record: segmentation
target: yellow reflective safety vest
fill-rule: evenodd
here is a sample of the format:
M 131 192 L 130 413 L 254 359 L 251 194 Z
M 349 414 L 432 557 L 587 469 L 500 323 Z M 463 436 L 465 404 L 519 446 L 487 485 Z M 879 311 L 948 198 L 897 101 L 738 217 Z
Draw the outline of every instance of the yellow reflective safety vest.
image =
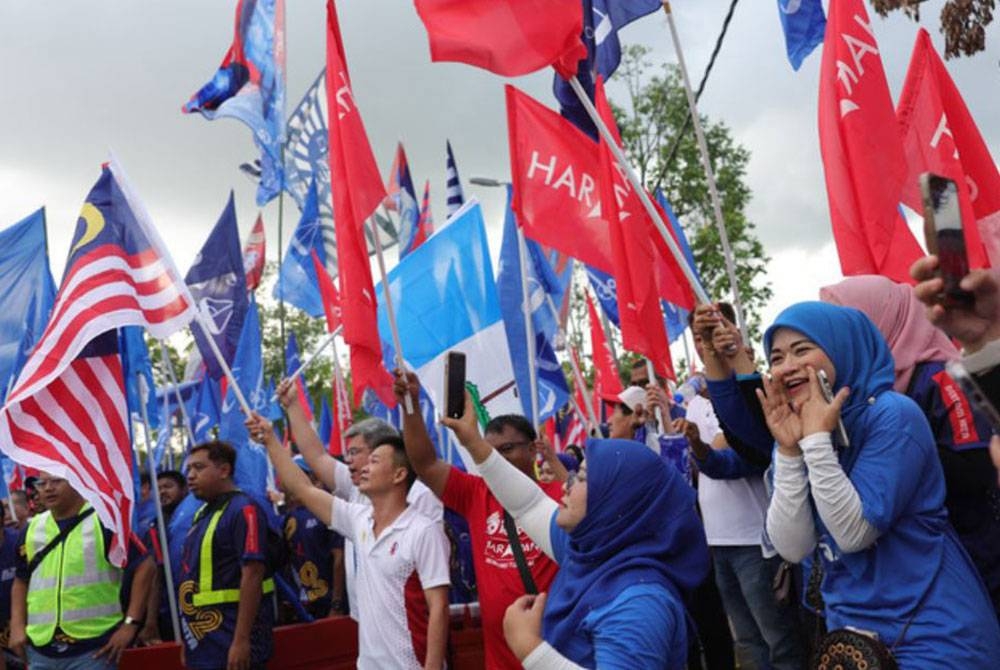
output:
M 57 627 L 69 637 L 81 640 L 97 638 L 122 621 L 122 612 L 119 600 L 122 570 L 110 564 L 106 559 L 104 535 L 97 515 L 92 513 L 72 530 L 61 544 L 50 551 L 42 560 L 30 577 L 27 592 L 27 635 L 33 645 L 38 647 L 51 643 Z M 26 533 L 25 547 L 27 562 L 59 535 L 59 526 L 50 511 L 32 518 Z M 89 504 L 81 508 L 81 514 L 89 508 Z
M 213 542 L 218 524 L 231 500 L 226 500 L 209 518 L 207 525 L 200 544 L 197 590 L 192 596 L 192 606 L 197 607 L 207 607 L 227 603 L 238 603 L 240 598 L 239 584 L 234 588 L 215 588 L 213 553 Z M 268 594 L 274 591 L 274 582 L 272 578 L 265 578 L 262 583 L 263 594 Z M 208 506 L 204 505 L 197 512 L 193 520 L 193 525 L 197 524 Z M 266 537 L 260 540 L 266 543 Z

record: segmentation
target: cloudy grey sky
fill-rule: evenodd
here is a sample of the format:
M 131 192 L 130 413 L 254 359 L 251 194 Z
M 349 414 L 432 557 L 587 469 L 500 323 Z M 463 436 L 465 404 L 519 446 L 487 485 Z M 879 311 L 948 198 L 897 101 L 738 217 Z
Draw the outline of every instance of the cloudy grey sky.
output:
M 256 154 L 248 130 L 238 122 L 181 115 L 181 104 L 213 74 L 230 42 L 235 0 L 100 0 L 68 2 L 0 0 L 0 130 L 0 226 L 10 225 L 43 204 L 47 206 L 53 271 L 58 281 L 81 204 L 111 149 L 121 159 L 183 272 L 191 262 L 221 210 L 229 189 L 234 188 L 242 237 L 255 220 L 254 185 L 235 168 Z M 727 123 L 752 154 L 748 179 L 755 195 L 750 210 L 772 262 L 775 297 L 764 318 L 793 301 L 814 297 L 819 286 L 840 276 L 829 225 L 816 125 L 819 50 L 794 74 L 787 62 L 774 0 L 745 0 L 738 6 L 728 37 L 702 101 L 701 111 Z M 462 64 L 430 64 L 426 35 L 410 0 L 340 0 L 338 7 L 356 96 L 383 174 L 390 166 L 396 141 L 405 142 L 417 188 L 429 177 L 436 220 L 444 218 L 444 144 L 451 139 L 467 192 L 483 200 L 492 240 L 498 239 L 503 205 L 498 191 L 467 185 L 470 175 L 509 177 L 503 90 L 504 79 Z M 324 64 L 325 3 L 320 0 L 287 0 L 288 113 Z M 991 27 L 987 53 L 948 64 L 995 156 L 1000 150 L 1000 28 Z M 675 0 L 674 11 L 693 79 L 701 77 L 729 0 Z M 901 87 L 918 25 L 899 15 L 886 20 L 872 17 L 894 97 Z M 622 42 L 647 44 L 657 62 L 675 60 L 664 17 L 658 13 L 638 21 L 622 33 Z M 519 78 L 514 83 L 552 106 L 549 72 Z M 943 0 L 931 0 L 923 5 L 923 21 L 941 50 L 937 19 Z M 277 200 L 264 209 L 270 259 L 276 258 Z M 297 212 L 290 199 L 285 209 L 285 239 L 295 226 Z

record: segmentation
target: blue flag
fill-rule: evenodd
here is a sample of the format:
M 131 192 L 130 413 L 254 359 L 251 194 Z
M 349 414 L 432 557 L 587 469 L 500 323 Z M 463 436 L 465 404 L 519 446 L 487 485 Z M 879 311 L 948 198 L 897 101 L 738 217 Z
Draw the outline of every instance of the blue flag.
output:
M 450 141 L 446 141 L 447 156 L 446 169 L 446 200 L 448 217 L 451 217 L 464 204 L 465 200 L 456 164 L 451 146 Z
M 420 410 L 424 420 L 428 435 L 435 449 L 438 458 L 465 470 L 465 466 L 458 454 L 457 449 L 449 447 L 450 432 L 446 430 L 438 433 L 439 416 L 431 399 L 426 390 L 421 385 L 419 400 Z M 393 409 L 382 403 L 375 393 L 369 390 L 364 395 L 362 402 L 362 409 L 369 415 L 387 422 L 402 433 L 399 408 Z M 439 439 L 444 436 L 444 440 Z
M 666 214 L 679 246 L 698 283 L 702 283 L 692 251 L 682 227 L 669 202 L 661 190 L 657 189 L 655 198 Z M 688 310 L 661 300 L 668 339 L 671 343 L 677 340 L 687 328 Z
M 615 277 L 586 265 L 586 271 L 592 288 L 605 315 L 616 327 L 620 327 L 619 313 L 617 302 Z
M 333 424 L 331 408 L 327 398 L 323 396 L 318 430 L 318 434 L 323 445 L 328 449 Z
M 191 400 L 187 407 L 187 411 L 195 443 L 201 443 L 211 439 L 211 429 L 220 423 L 221 406 L 219 382 L 206 375 L 199 384 L 196 392 L 191 395 Z
M 169 403 L 162 403 L 158 424 L 159 428 L 156 441 L 153 452 L 153 461 L 156 468 L 159 469 L 162 463 L 164 454 L 166 453 L 173 431 L 172 415 L 168 411 Z
M 301 363 L 295 332 L 290 332 L 286 341 L 285 360 L 287 375 L 299 369 Z M 299 394 L 299 398 L 304 404 L 303 408 L 306 412 L 310 421 L 315 415 L 314 408 L 305 385 L 303 375 L 298 375 L 295 380 L 295 383 Z
M 199 309 L 206 317 L 212 337 L 227 363 L 232 365 L 248 305 L 246 281 L 232 191 L 226 206 L 185 278 Z M 209 345 L 200 325 L 191 325 L 194 338 L 206 367 L 208 375 L 217 380 L 223 376 L 223 371 Z
M 467 356 L 467 380 L 476 384 L 488 410 L 492 415 L 521 412 L 521 402 L 517 397 L 505 330 L 492 270 L 482 214 L 478 203 L 470 199 L 452 218 L 450 223 L 403 259 L 389 274 L 388 278 L 398 321 L 400 341 L 406 361 L 419 376 L 433 403 L 440 408 L 444 394 L 444 366 L 447 352 L 452 350 L 464 351 Z M 376 288 L 379 304 L 379 331 L 383 336 L 383 351 L 393 355 L 387 339 L 389 331 L 382 284 Z
M 317 188 L 314 180 L 310 185 L 302 214 L 279 270 L 278 280 L 275 284 L 273 294 L 275 299 L 284 300 L 314 317 L 324 316 L 323 304 L 312 256 L 315 252 L 322 265 L 327 266 L 326 248 L 325 239 L 334 235 L 332 228 L 324 224 L 320 217 L 317 202 Z
M 332 201 L 329 169 L 328 136 L 324 98 L 325 72 L 323 68 L 288 120 L 285 150 L 285 188 L 296 202 L 300 210 L 304 210 L 310 186 L 315 180 L 317 189 L 320 217 L 332 222 Z
M 793 69 L 797 71 L 806 57 L 819 45 L 823 43 L 826 29 L 826 19 L 823 9 L 821 0 L 777 0 L 779 16 L 785 36 L 787 54 Z
M 182 109 L 185 113 L 199 112 L 210 120 L 222 117 L 236 118 L 251 129 L 255 143 L 260 150 L 261 178 L 257 193 L 257 204 L 263 206 L 281 191 L 283 182 L 282 146 L 285 140 L 285 66 L 284 3 L 280 0 L 239 0 L 236 10 L 236 28 L 233 41 L 222 63 L 210 81 L 195 93 Z
M 144 328 L 136 326 L 129 326 L 119 329 L 119 346 L 122 358 L 127 404 L 130 415 L 142 418 L 142 403 L 145 402 L 150 430 L 159 427 L 160 412 L 157 403 L 156 391 L 148 349 L 143 335 Z M 139 382 L 139 375 L 145 382 Z
M 40 209 L 23 220 L 0 232 L 0 293 L 3 297 L 4 308 L 0 313 L 0 400 L 6 397 L 7 391 L 26 360 L 27 354 L 45 329 L 54 301 L 56 290 L 49 266 L 46 247 L 45 210 Z
M 569 391 L 562 368 L 556 357 L 551 343 L 555 338 L 557 322 L 550 305 L 551 295 L 546 294 L 546 288 L 559 289 L 558 282 L 536 242 L 525 238 L 525 246 L 532 250 L 526 254 L 528 262 L 525 273 L 528 285 L 528 298 L 531 309 L 531 327 L 535 349 L 535 362 L 530 361 L 526 339 L 520 257 L 515 216 L 510 206 L 510 190 L 508 186 L 508 199 L 497 281 L 497 288 L 510 354 L 524 414 L 533 425 L 541 424 L 569 400 Z M 539 417 L 533 417 L 532 410 L 529 366 L 536 367 Z M 538 273 L 539 264 L 548 269 Z

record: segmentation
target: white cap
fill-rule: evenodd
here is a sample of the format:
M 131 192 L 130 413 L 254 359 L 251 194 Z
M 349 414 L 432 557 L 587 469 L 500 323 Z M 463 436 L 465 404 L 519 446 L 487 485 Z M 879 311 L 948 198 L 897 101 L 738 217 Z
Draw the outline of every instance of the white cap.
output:
M 618 395 L 618 399 L 632 411 L 636 411 L 637 407 L 645 402 L 646 392 L 642 387 L 636 386 L 628 386 L 623 392 Z

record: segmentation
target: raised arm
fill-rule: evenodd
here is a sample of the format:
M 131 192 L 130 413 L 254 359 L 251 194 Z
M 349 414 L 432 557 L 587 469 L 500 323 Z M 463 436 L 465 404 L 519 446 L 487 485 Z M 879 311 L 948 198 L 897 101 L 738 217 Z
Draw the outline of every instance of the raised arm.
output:
M 288 490 L 327 527 L 331 526 L 334 495 L 313 485 L 306 474 L 294 463 L 289 451 L 284 448 L 278 440 L 269 421 L 256 412 L 252 412 L 251 416 L 246 421 L 246 425 L 254 440 L 265 445 L 277 477 Z
M 407 455 L 418 477 L 439 499 L 443 496 L 451 470 L 451 466 L 438 458 L 431 440 L 421 412 L 404 413 L 403 428 L 403 439 Z M 419 407 L 419 380 L 415 374 L 397 369 L 394 373 L 395 377 L 394 392 L 398 400 L 402 403 L 406 394 L 410 395 L 414 407 Z
M 320 438 L 307 418 L 299 402 L 297 390 L 292 380 L 284 379 L 277 388 L 279 400 L 287 414 L 293 440 L 309 466 L 323 485 L 330 491 L 336 493 L 338 489 L 337 465 L 344 466 L 330 455 L 324 447 Z M 341 487 L 345 481 L 341 477 Z M 341 495 L 347 495 L 342 490 Z

